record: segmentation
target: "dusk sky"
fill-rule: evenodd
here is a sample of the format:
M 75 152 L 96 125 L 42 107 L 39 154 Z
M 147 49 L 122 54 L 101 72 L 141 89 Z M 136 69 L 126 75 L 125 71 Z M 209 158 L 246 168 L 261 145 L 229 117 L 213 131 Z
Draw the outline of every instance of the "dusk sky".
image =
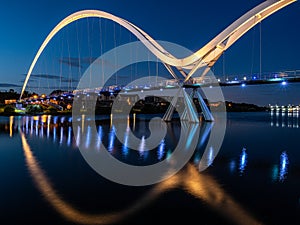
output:
M 1 2 L 0 13 L 0 23 L 1 27 L 0 44 L 0 90 L 12 88 L 18 91 L 20 86 L 39 47 L 53 27 L 68 15 L 77 11 L 85 9 L 96 9 L 106 11 L 129 21 L 141 28 L 156 40 L 162 40 L 176 43 L 194 51 L 199 49 L 239 17 L 263 1 L 251 0 L 236 1 L 231 0 L 223 1 L 219 0 L 205 1 L 194 0 L 176 1 L 153 0 L 149 1 L 127 0 L 74 0 L 70 1 L 62 0 L 25 1 L 17 0 Z M 295 2 L 275 13 L 263 21 L 261 25 L 262 33 L 262 72 L 277 72 L 289 70 L 300 70 L 300 44 L 299 40 L 300 34 L 300 2 Z M 221 57 L 213 69 L 217 76 L 222 76 L 224 72 L 228 75 L 248 74 L 252 72 L 259 72 L 259 25 L 246 34 L 225 52 L 225 56 Z M 224 93 L 227 100 L 235 100 L 263 105 L 267 103 L 291 104 L 299 104 L 299 91 L 300 85 L 289 85 L 285 88 L 272 86 L 248 87 L 247 93 L 236 88 L 227 88 Z M 237 93 L 239 98 L 235 98 Z

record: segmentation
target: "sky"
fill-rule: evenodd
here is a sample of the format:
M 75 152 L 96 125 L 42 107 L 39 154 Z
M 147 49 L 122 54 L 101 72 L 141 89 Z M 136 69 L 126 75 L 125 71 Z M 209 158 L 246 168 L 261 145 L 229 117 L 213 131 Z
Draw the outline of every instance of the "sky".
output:
M 194 51 L 198 50 L 239 17 L 263 1 L 255 0 L 245 0 L 241 1 L 231 0 L 224 1 L 218 0 L 207 1 L 191 0 L 180 1 L 154 0 L 150 1 L 130 0 L 51 0 L 35 1 L 12 0 L 0 2 L 0 24 L 1 28 L 0 39 L 0 90 L 12 88 L 18 90 L 23 81 L 31 63 L 39 47 L 53 27 L 68 15 L 77 11 L 85 9 L 96 9 L 106 11 L 129 21 L 141 28 L 155 39 L 176 43 Z M 263 21 L 261 25 L 262 45 L 262 72 L 276 72 L 290 70 L 300 70 L 300 59 L 299 55 L 300 49 L 300 2 L 295 2 L 272 15 Z M 259 71 L 259 29 L 257 25 L 230 47 L 214 66 L 213 70 L 216 76 L 249 74 Z M 300 104 L 299 95 L 299 85 L 293 84 L 285 88 L 273 86 L 247 87 L 248 91 L 242 91 L 236 87 L 223 90 L 226 100 L 252 103 L 262 105 L 269 103 L 288 104 Z M 39 73 L 46 73 L 44 70 Z

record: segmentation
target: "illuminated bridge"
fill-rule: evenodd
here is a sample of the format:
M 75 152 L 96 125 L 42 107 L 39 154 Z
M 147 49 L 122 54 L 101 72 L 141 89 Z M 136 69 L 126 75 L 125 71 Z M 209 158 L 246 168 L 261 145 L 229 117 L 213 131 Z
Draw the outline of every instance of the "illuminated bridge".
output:
M 150 53 L 156 57 L 172 77 L 172 79 L 163 81 L 163 83 L 156 82 L 156 86 L 150 83 L 146 84 L 142 87 L 126 87 L 128 92 L 136 91 L 142 94 L 144 91 L 156 89 L 158 94 L 169 87 L 179 86 L 177 93 L 172 93 L 173 100 L 163 118 L 166 121 L 170 121 L 173 116 L 174 108 L 177 103 L 179 97 L 182 96 L 185 104 L 182 119 L 191 122 L 199 122 L 199 117 L 192 104 L 192 98 L 198 98 L 205 121 L 213 121 L 214 117 L 207 106 L 198 90 L 199 87 L 207 87 L 220 86 L 262 84 L 282 82 L 283 86 L 287 82 L 299 82 L 299 71 L 292 75 L 275 74 L 268 77 L 257 77 L 253 76 L 249 77 L 246 76 L 241 79 L 236 77 L 232 80 L 228 78 L 224 80 L 213 78 L 209 75 L 210 70 L 224 52 L 243 35 L 253 27 L 275 12 L 295 1 L 296 0 L 280 0 L 278 1 L 266 1 L 253 8 L 234 22 L 199 50 L 183 58 L 178 58 L 169 52 L 159 43 L 142 30 L 133 24 L 123 19 L 106 12 L 95 10 L 85 10 L 74 13 L 64 19 L 51 31 L 42 44 L 33 60 L 25 79 L 20 98 L 21 99 L 33 70 L 42 53 L 48 44 L 60 30 L 74 22 L 86 18 L 97 18 L 107 20 L 119 25 L 128 31 L 148 49 Z M 117 84 L 117 75 L 115 75 L 116 84 L 112 87 L 119 89 L 125 88 Z M 191 93 L 187 94 L 181 87 L 193 89 Z M 98 91 L 102 91 L 104 82 L 99 87 Z M 69 60 L 69 64 L 76 64 L 76 62 Z M 87 90 L 79 90 L 84 93 L 90 92 Z M 115 29 L 113 37 L 115 39 Z M 69 59 L 71 53 L 69 49 Z M 80 70 L 81 65 L 77 66 Z M 111 86 L 106 87 L 111 89 Z M 80 51 L 78 46 L 78 52 Z

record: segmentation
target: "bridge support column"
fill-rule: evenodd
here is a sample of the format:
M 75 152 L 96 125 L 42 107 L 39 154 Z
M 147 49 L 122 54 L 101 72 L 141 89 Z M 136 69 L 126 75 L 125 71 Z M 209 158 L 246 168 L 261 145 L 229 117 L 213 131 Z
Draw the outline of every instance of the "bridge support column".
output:
M 182 120 L 194 123 L 199 123 L 199 117 L 197 111 L 198 110 L 194 107 L 193 100 L 194 97 L 197 97 L 202 111 L 203 116 L 205 121 L 214 121 L 214 119 L 211 113 L 204 100 L 198 91 L 197 88 L 193 88 L 193 90 L 190 96 L 182 89 L 180 88 L 176 94 L 173 98 L 163 118 L 164 121 L 171 121 L 173 117 L 174 112 L 176 105 L 177 104 L 179 95 L 183 96 L 184 104 L 185 107 L 182 113 L 181 118 Z
M 173 115 L 174 113 L 175 107 L 178 101 L 178 97 L 181 91 L 181 89 L 179 89 L 176 94 L 173 98 L 166 112 L 163 117 L 163 120 L 167 122 L 172 120 Z
M 199 123 L 198 113 L 197 112 L 192 101 L 192 98 L 184 91 L 183 90 L 183 95 L 185 108 L 183 113 L 182 118 L 183 120 L 187 120 L 187 121 L 195 123 Z
M 204 117 L 204 120 L 207 121 L 214 121 L 214 119 L 211 113 L 204 100 L 198 91 L 197 88 L 193 88 L 192 95 L 192 100 L 195 95 L 196 95 L 198 99 L 202 113 Z

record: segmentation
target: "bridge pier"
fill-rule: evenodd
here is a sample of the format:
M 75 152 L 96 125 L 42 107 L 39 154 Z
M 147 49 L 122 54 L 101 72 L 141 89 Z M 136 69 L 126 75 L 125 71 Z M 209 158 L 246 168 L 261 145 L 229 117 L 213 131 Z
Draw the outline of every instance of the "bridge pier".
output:
M 173 98 L 166 112 L 163 117 L 163 120 L 167 122 L 171 121 L 173 117 L 174 112 L 176 104 L 177 104 L 179 95 L 181 91 L 181 89 L 179 89 L 176 94 Z
M 211 113 L 204 100 L 200 94 L 197 89 L 198 89 L 197 87 L 195 88 L 193 88 L 192 94 L 191 98 L 193 99 L 195 95 L 198 99 L 204 118 L 205 121 L 214 121 L 214 119 Z
M 194 106 L 193 101 L 193 97 L 197 97 L 203 116 L 205 121 L 214 121 L 214 119 L 211 113 L 204 100 L 198 91 L 198 87 L 194 86 L 192 86 L 193 89 L 190 97 L 181 87 L 173 98 L 163 118 L 164 121 L 170 121 L 172 120 L 176 104 L 177 104 L 179 95 L 183 96 L 184 105 L 185 107 L 182 113 L 181 118 L 182 120 L 187 121 L 194 123 L 199 123 L 199 118 L 197 110 Z

